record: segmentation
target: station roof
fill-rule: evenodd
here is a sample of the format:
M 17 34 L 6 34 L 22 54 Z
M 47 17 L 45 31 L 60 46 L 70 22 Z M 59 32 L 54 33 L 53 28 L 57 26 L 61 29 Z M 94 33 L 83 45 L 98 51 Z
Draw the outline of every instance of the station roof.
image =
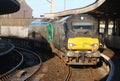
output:
M 100 19 L 104 18 L 103 19 L 107 17 L 109 18 L 113 18 L 117 17 L 118 19 L 120 16 L 120 0 L 96 0 L 96 2 L 94 2 L 94 3 L 82 8 L 73 9 L 60 12 L 53 13 L 49 14 L 50 13 L 44 15 L 50 17 L 52 17 L 50 16 L 57 17 L 62 16 L 60 17 L 74 14 L 87 13 L 92 14 L 94 16 L 98 18 L 102 18 Z
M 105 0 L 105 2 L 101 5 L 95 9 L 87 13 L 90 13 L 97 17 L 104 18 L 108 17 L 111 18 L 116 18 L 114 17 L 120 18 L 120 0 Z
M 7 14 L 15 12 L 19 10 L 20 9 L 20 5 L 17 0 L 0 0 L 0 15 L 3 14 Z

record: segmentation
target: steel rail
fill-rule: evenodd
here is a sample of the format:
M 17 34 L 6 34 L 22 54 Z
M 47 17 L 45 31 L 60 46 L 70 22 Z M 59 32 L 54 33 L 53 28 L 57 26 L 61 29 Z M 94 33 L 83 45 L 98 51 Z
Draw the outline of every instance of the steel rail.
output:
M 24 81 L 26 81 L 30 79 L 34 74 L 35 76 L 35 72 L 36 74 L 41 67 L 42 63 L 42 61 L 39 55 L 34 52 L 23 48 L 17 47 L 14 48 L 18 49 L 23 50 L 31 53 L 35 55 L 39 60 L 39 64 L 37 66 L 39 67 L 35 70 L 37 71 L 35 71 L 24 79 Z
M 8 53 L 13 50 L 15 46 L 11 43 L 10 42 L 0 42 L 1 43 L 7 44 L 8 43 L 9 46 L 10 44 L 11 48 L 5 51 L 0 53 L 0 57 L 2 55 L 4 55 Z
M 114 74 L 114 68 L 115 70 L 114 65 L 110 58 L 105 55 L 101 53 L 101 56 L 109 62 L 110 66 L 110 72 L 106 81 L 111 81 L 112 78 Z
M 20 61 L 17 65 L 18 66 L 16 66 L 10 70 L 0 76 L 0 80 L 3 81 L 9 78 L 8 76 L 11 74 L 13 73 L 11 72 L 14 72 L 19 66 L 20 68 L 20 66 L 23 62 L 23 56 L 19 51 L 15 50 L 17 52 L 19 52 L 17 53 L 21 56 L 21 60 Z
M 69 81 L 72 74 L 72 72 L 70 66 L 68 66 L 68 73 L 64 81 Z

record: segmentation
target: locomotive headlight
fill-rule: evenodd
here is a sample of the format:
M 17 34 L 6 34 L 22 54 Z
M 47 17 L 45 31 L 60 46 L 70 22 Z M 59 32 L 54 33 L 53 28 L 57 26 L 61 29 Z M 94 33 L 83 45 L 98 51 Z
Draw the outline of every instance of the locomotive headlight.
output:
M 97 44 L 92 44 L 93 47 L 97 47 L 99 45 Z
M 70 48 L 71 47 L 76 45 L 75 44 L 69 43 Z
M 79 17 L 82 19 L 80 20 L 84 20 L 84 17 L 83 16 Z
M 74 45 L 71 43 L 68 45 L 71 47 Z

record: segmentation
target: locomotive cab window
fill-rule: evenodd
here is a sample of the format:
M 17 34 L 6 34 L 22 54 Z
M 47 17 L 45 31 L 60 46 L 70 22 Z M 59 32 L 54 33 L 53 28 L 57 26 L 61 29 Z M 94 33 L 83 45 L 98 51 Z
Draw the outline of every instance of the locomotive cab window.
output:
M 72 24 L 72 28 L 75 30 L 82 28 L 81 27 L 85 30 L 92 30 L 93 24 L 91 23 L 79 22 L 73 22 Z
M 82 22 L 73 22 L 72 25 L 72 30 L 75 32 L 77 32 L 77 35 L 75 36 L 89 36 L 89 32 L 91 32 L 93 27 L 93 24 L 92 23 Z

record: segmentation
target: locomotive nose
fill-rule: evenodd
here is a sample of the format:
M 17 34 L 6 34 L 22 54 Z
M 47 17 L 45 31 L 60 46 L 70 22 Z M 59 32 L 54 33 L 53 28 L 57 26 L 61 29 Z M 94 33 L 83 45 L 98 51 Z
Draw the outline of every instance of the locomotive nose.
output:
M 69 38 L 68 41 L 68 49 L 73 50 L 90 50 L 95 49 L 93 50 L 98 50 L 99 46 L 99 42 L 97 38 L 83 37 L 77 37 L 75 38 Z

